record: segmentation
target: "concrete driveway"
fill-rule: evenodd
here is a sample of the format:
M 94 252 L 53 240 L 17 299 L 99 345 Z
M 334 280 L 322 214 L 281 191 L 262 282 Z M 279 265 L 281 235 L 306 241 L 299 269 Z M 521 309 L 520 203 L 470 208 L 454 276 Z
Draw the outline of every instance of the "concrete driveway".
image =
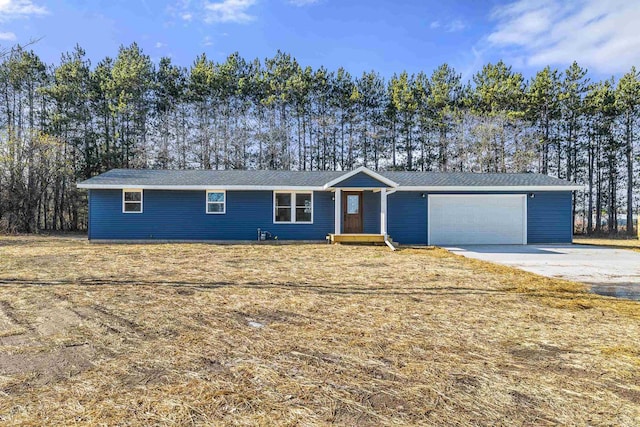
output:
M 446 249 L 456 254 L 514 267 L 545 276 L 561 278 L 585 283 L 590 285 L 593 292 L 604 295 L 640 300 L 640 253 L 631 250 L 582 245 L 529 245 L 525 246 L 505 245 L 495 245 L 477 246 L 448 247 Z

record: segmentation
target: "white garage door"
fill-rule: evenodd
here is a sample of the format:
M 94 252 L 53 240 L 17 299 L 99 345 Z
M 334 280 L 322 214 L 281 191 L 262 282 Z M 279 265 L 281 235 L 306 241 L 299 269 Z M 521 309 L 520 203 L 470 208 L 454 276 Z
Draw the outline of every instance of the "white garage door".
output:
M 428 232 L 429 244 L 434 245 L 495 244 L 526 244 L 526 195 L 429 195 L 428 202 Z

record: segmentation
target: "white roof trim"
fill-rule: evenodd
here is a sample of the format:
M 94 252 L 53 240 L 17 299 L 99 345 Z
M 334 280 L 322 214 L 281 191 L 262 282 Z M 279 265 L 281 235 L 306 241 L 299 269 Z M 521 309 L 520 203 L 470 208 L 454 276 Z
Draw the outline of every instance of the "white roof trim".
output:
M 248 185 L 137 185 L 133 186 L 130 184 L 125 185 L 121 184 L 85 184 L 79 183 L 76 188 L 87 189 L 127 189 L 134 188 L 138 190 L 210 190 L 263 191 L 325 191 L 329 188 L 322 186 L 270 186 Z M 577 191 L 586 190 L 585 186 L 578 185 L 556 186 L 399 186 L 396 184 L 394 191 L 454 192 L 488 192 L 497 191 L 502 192 L 506 191 L 515 192 L 550 191 Z M 376 190 L 379 188 L 359 188 L 353 187 L 353 191 L 362 190 Z
M 514 192 L 549 191 L 576 191 L 585 190 L 586 186 L 576 185 L 555 185 L 512 186 L 504 185 L 506 186 L 402 186 L 397 188 L 398 191 L 414 191 L 437 192 L 455 192 L 459 191 L 464 192 L 482 192 L 505 191 Z
M 272 191 L 325 191 L 324 187 L 320 186 L 277 186 L 241 185 L 136 185 L 135 188 L 145 190 L 226 190 L 249 191 L 253 190 Z M 115 189 L 132 188 L 131 184 L 124 185 L 120 184 L 85 184 L 79 183 L 76 188 L 87 189 Z
M 362 166 L 348 172 L 329 182 L 324 185 L 325 189 L 332 187 L 341 182 L 347 179 L 360 173 L 364 173 L 377 180 L 393 188 L 399 187 L 397 183 L 369 169 L 364 166 Z

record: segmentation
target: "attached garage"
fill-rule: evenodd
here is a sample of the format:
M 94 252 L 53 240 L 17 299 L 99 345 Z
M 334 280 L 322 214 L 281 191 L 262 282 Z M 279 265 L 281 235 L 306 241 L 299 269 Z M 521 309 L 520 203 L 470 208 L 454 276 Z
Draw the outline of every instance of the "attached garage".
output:
M 430 194 L 428 198 L 428 244 L 441 246 L 452 245 L 497 244 L 527 244 L 527 194 L 454 194 L 442 195 Z

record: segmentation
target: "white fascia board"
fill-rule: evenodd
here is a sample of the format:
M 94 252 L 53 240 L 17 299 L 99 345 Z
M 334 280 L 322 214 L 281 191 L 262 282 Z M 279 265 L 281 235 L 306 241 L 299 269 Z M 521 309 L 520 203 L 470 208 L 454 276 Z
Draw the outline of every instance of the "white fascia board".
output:
M 556 191 L 576 191 L 585 190 L 586 186 L 576 185 L 561 186 L 402 186 L 397 188 L 398 191 L 414 191 L 437 192 L 493 192 L 497 191 L 504 192 L 533 192 Z
M 144 190 L 226 190 L 249 191 L 253 190 L 258 191 L 325 191 L 330 189 L 325 186 L 268 186 L 246 185 L 153 185 L 109 184 L 85 184 L 79 183 L 76 188 L 85 189 L 123 189 L 132 188 Z M 504 191 L 521 191 L 525 192 L 540 191 L 581 191 L 586 189 L 586 186 L 576 185 L 570 186 L 396 186 L 393 191 L 414 191 L 437 192 L 450 192 L 454 191 L 469 192 Z M 344 188 L 345 191 L 379 190 L 379 188 L 357 188 Z M 392 194 L 391 189 L 386 194 Z
M 324 187 L 326 189 L 334 186 L 347 179 L 360 173 L 364 173 L 373 178 L 393 188 L 398 187 L 398 184 L 391 180 L 363 166 L 362 166 L 344 174 L 325 184 Z
M 76 188 L 87 189 L 114 189 L 133 188 L 145 190 L 226 190 L 231 191 L 235 190 L 240 191 L 323 191 L 326 189 L 321 186 L 267 186 L 245 185 L 134 185 L 129 184 L 125 185 L 119 184 L 85 184 L 79 183 Z
M 330 192 L 334 192 L 338 189 L 340 189 L 344 192 L 355 191 L 371 191 L 376 193 L 387 187 L 333 187 L 329 188 L 321 188 L 324 190 Z M 389 193 L 390 190 L 386 191 Z M 395 187 L 394 190 L 395 192 Z

